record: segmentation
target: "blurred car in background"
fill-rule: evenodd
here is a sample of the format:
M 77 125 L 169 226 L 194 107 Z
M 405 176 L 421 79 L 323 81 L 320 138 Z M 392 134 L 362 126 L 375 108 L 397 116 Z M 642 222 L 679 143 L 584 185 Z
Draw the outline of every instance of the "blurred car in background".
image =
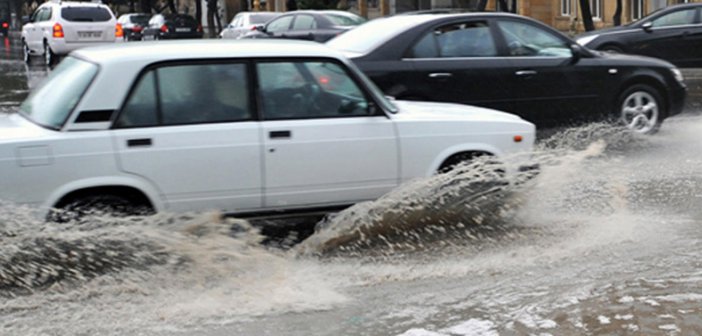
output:
M 278 38 L 307 40 L 319 42 L 324 42 L 349 30 L 367 21 L 366 19 L 349 12 L 333 10 L 301 10 L 286 13 L 276 18 L 261 26 L 256 30 L 246 34 L 241 38 Z
M 225 39 L 235 39 L 239 38 L 245 34 L 256 30 L 256 29 L 272 19 L 281 15 L 283 13 L 277 12 L 240 12 L 235 16 L 227 27 L 220 33 L 219 37 Z
M 82 2 L 51 1 L 43 4 L 37 8 L 22 29 L 21 41 L 23 48 L 25 62 L 30 62 L 30 56 L 37 55 L 43 55 L 45 64 L 52 67 L 58 60 L 58 56 L 67 54 L 71 51 L 79 48 L 101 44 L 119 42 L 123 41 L 123 31 L 109 7 L 103 4 Z
M 407 180 L 434 175 L 479 155 L 490 155 L 506 164 L 508 155 L 530 154 L 534 141 L 534 125 L 508 113 L 456 104 L 390 101 L 341 54 L 318 43 L 298 41 L 240 41 L 194 40 L 153 43 L 136 43 L 128 48 L 112 46 L 82 49 L 71 54 L 52 71 L 43 85 L 31 92 L 16 114 L 0 114 L 0 200 L 39 206 L 45 215 L 52 208 L 90 212 L 101 205 L 125 213 L 135 210 L 184 212 L 219 209 L 226 213 L 253 213 L 338 207 L 379 197 Z
M 0 2 L 0 33 L 5 37 L 9 36 L 9 32 L 11 19 L 9 4 L 9 2 L 5 1 L 4 2 Z
M 530 18 L 506 13 L 473 13 L 469 14 L 411 14 L 375 19 L 329 41 L 327 45 L 345 53 L 387 94 L 402 99 L 465 103 L 498 109 L 516 114 L 540 127 L 568 126 L 589 121 L 607 119 L 619 120 L 633 130 L 643 133 L 654 133 L 665 118 L 681 112 L 686 95 L 686 91 L 681 72 L 668 62 L 651 58 L 595 52 L 581 46 L 556 30 Z
M 138 13 L 131 13 L 127 14 L 124 14 L 119 17 L 117 22 L 121 24 L 124 32 L 124 37 L 125 41 L 137 41 L 142 39 L 142 33 L 145 27 L 147 26 L 151 16 L 150 14 Z
M 155 14 L 149 21 L 147 27 L 143 30 L 142 37 L 143 40 L 179 39 L 199 39 L 203 37 L 203 33 L 202 26 L 198 24 L 195 18 L 186 14 Z
M 643 55 L 666 60 L 680 67 L 702 67 L 702 21 L 701 17 L 702 3 L 692 3 L 666 7 L 628 25 L 592 31 L 576 37 L 578 43 L 588 48 L 605 51 Z

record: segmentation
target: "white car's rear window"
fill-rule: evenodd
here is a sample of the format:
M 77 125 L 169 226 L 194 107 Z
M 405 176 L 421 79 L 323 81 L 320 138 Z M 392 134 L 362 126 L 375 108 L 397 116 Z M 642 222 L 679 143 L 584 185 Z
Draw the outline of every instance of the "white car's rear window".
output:
M 51 73 L 42 85 L 37 89 L 32 91 L 26 100 L 20 106 L 21 113 L 29 119 L 40 125 L 54 129 L 59 129 L 65 122 L 71 112 L 75 107 L 98 71 L 97 65 L 69 56 L 62 61 Z
M 101 7 L 65 7 L 61 9 L 61 15 L 64 20 L 75 22 L 103 22 L 108 21 L 112 18 L 112 14 L 107 8 Z

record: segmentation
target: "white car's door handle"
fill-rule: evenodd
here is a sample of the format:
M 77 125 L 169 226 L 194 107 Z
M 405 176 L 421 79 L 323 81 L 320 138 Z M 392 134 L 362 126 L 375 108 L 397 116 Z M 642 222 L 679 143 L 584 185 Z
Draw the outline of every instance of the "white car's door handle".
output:
M 428 76 L 431 78 L 447 78 L 452 77 L 452 73 L 430 73 Z
M 537 71 L 531 70 L 521 70 L 515 72 L 515 75 L 520 76 L 533 76 L 537 74 Z
M 128 139 L 127 142 L 127 146 L 130 147 L 148 147 L 152 145 L 152 139 L 148 138 L 143 138 L 141 139 Z
M 278 139 L 289 138 L 287 139 L 291 138 L 291 131 L 287 130 L 283 130 L 285 131 L 273 131 L 269 132 L 269 138 L 273 139 L 276 138 Z

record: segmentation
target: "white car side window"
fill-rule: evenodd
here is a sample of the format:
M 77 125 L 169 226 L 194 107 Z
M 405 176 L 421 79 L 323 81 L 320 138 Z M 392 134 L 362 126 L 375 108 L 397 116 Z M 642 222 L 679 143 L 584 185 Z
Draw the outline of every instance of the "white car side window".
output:
M 308 62 L 263 62 L 258 64 L 257 68 L 264 119 L 269 120 L 364 116 L 368 116 L 370 112 L 369 105 L 363 91 L 352 79 L 342 66 L 333 62 L 315 61 Z
M 244 64 L 227 63 L 223 64 L 202 64 L 166 66 L 150 71 L 142 77 L 127 101 L 114 127 L 144 127 L 162 125 L 179 125 L 253 120 L 253 115 L 249 100 L 246 68 Z

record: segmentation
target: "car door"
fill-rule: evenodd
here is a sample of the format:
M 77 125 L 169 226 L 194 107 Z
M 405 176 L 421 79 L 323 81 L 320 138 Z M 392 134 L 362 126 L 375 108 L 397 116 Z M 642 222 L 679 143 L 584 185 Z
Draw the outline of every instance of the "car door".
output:
M 289 33 L 295 15 L 288 15 L 286 16 L 282 16 L 269 22 L 265 27 L 265 32 L 269 37 L 278 38 L 284 38 L 283 35 Z
M 702 25 L 700 25 L 699 12 L 699 8 L 683 8 L 651 19 L 649 24 L 643 29 L 644 33 L 637 34 L 637 39 L 630 44 L 632 53 L 665 59 L 677 65 L 683 66 L 693 64 L 702 58 Z
M 162 64 L 145 72 L 140 78 L 120 112 L 112 131 L 121 167 L 124 172 L 138 176 L 152 183 L 159 189 L 171 211 L 183 211 L 215 209 L 231 212 L 258 210 L 262 204 L 262 175 L 263 167 L 261 157 L 260 124 L 256 119 L 248 83 L 248 63 L 236 62 L 220 62 L 212 63 L 184 62 L 171 64 Z
M 296 15 L 292 24 L 291 30 L 282 34 L 281 37 L 294 39 L 307 40 L 316 40 L 315 31 L 318 26 L 317 21 L 314 16 L 307 14 L 300 14 Z
M 33 50 L 37 52 L 43 52 L 43 36 L 42 23 L 47 20 L 50 13 L 50 7 L 41 7 L 36 11 L 32 17 L 31 21 L 27 27 L 27 33 L 26 42 L 29 47 Z
M 402 62 L 410 63 L 413 70 L 407 81 L 407 90 L 405 97 L 414 99 L 473 104 L 508 111 L 512 110 L 511 100 L 508 96 L 510 74 L 507 69 L 510 60 L 499 55 L 499 51 L 492 34 L 488 21 L 477 19 L 473 20 L 464 20 L 441 24 L 424 31 L 407 53 Z
M 500 39 L 505 45 L 510 63 L 508 68 L 510 88 L 506 94 L 512 101 L 514 110 L 517 114 L 539 126 L 548 126 L 569 121 L 577 122 L 581 119 L 589 118 L 594 110 L 601 107 L 598 103 L 602 77 L 606 75 L 605 69 L 599 73 L 589 65 L 577 63 L 570 46 L 572 42 L 554 31 L 530 20 L 511 18 L 500 18 L 495 21 L 500 35 Z
M 392 121 L 376 107 L 358 81 L 354 80 L 346 66 L 333 60 L 297 60 L 261 61 L 257 63 L 257 69 L 263 124 L 261 136 L 264 144 L 265 168 L 264 205 L 268 208 L 347 204 L 379 197 L 397 185 L 399 173 L 398 146 L 395 128 Z

